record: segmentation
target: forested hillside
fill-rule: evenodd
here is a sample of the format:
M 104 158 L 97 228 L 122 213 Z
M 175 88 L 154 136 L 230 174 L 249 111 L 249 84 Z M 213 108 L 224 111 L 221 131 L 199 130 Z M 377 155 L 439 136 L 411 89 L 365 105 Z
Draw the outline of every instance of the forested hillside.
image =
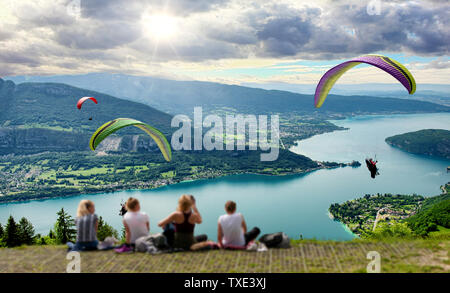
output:
M 450 131 L 441 129 L 427 129 L 418 131 L 406 133 L 386 138 L 386 142 L 391 145 L 399 148 L 405 151 L 413 153 L 441 157 L 450 159 Z
M 0 114 L 0 127 L 41 128 L 79 132 L 90 133 L 109 120 L 120 117 L 130 117 L 141 120 L 158 128 L 166 134 L 170 133 L 170 127 L 171 115 L 167 114 L 145 105 L 116 98 L 109 95 L 63 84 L 49 83 L 23 83 L 17 85 L 10 81 L 0 80 L 0 103 L 2 107 Z M 93 96 L 99 101 L 98 105 L 87 101 L 80 111 L 76 107 L 77 100 L 85 96 Z M 93 120 L 89 120 L 91 116 Z

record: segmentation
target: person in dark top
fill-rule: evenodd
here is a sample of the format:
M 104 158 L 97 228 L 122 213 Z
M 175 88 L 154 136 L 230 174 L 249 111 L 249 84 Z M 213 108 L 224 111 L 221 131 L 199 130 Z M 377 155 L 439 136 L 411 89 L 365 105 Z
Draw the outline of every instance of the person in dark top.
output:
M 204 235 L 194 237 L 195 224 L 202 224 L 202 218 L 196 206 L 195 198 L 191 195 L 183 195 L 179 198 L 177 210 L 158 223 L 158 226 L 163 228 L 165 231 L 164 233 L 168 239 L 169 244 L 174 248 L 179 249 L 190 250 L 191 246 L 196 243 L 202 241 L 206 241 L 207 237 Z M 174 234 L 171 240 L 171 230 Z
M 364 160 L 366 161 L 366 165 L 371 174 L 371 177 L 374 178 L 377 176 L 375 175 L 379 175 L 378 169 L 376 165 L 378 161 L 374 161 L 372 158 Z

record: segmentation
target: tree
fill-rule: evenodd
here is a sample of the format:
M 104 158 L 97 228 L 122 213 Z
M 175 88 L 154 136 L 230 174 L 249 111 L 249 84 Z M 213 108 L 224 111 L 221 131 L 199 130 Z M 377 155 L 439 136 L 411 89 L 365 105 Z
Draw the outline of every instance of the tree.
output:
M 116 238 L 118 238 L 118 232 L 111 226 L 105 222 L 101 216 L 99 217 L 98 226 L 97 237 L 99 241 L 103 241 L 106 237 L 112 236 Z
M 376 239 L 381 240 L 385 239 L 400 238 L 408 239 L 409 238 L 413 238 L 413 233 L 406 223 L 402 222 L 397 222 L 393 221 L 392 223 L 380 222 L 377 226 L 374 231 L 363 232 L 363 238 Z
M 76 233 L 76 231 L 74 221 L 70 215 L 64 211 L 63 207 L 58 213 L 57 211 L 58 218 L 55 224 L 54 231 L 55 229 L 55 236 L 57 243 L 62 244 L 64 244 L 70 241 L 73 241 L 75 237 Z
M 12 215 L 10 215 L 7 224 L 5 228 L 4 235 L 3 239 L 7 247 L 14 247 L 20 245 L 18 229 L 18 227 Z
M 121 241 L 126 241 L 126 232 L 125 227 L 122 227 L 121 232 Z
M 18 232 L 19 240 L 20 244 L 32 245 L 34 241 L 34 232 L 35 234 L 34 228 L 31 222 L 29 221 L 24 217 L 20 220 L 18 227 Z
M 4 234 L 4 230 L 2 225 L 0 223 L 0 247 L 4 247 L 5 245 L 3 238 Z

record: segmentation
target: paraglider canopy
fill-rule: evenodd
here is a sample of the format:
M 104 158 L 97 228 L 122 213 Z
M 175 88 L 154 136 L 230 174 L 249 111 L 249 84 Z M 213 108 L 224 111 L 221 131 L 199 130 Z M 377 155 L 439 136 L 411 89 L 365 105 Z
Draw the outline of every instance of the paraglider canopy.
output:
M 77 108 L 80 109 L 81 109 L 82 106 L 84 102 L 88 100 L 92 100 L 95 104 L 98 104 L 97 100 L 95 98 L 91 97 L 84 97 L 80 99 L 79 99 L 77 103 Z
M 165 136 L 157 129 L 149 125 L 137 120 L 129 118 L 117 118 L 106 123 L 99 127 L 91 137 L 89 145 L 92 150 L 95 150 L 98 145 L 107 137 L 122 128 L 129 126 L 134 126 L 139 128 L 144 131 L 150 136 L 151 136 L 158 146 L 164 157 L 166 161 L 171 161 L 172 156 L 170 144 L 168 142 Z
M 379 55 L 364 55 L 344 62 L 332 68 L 325 73 L 320 80 L 320 81 L 316 88 L 314 104 L 316 108 L 320 108 L 324 102 L 329 92 L 338 79 L 346 72 L 350 69 L 359 64 L 364 63 L 377 67 L 394 77 L 406 88 L 410 95 L 416 91 L 416 84 L 414 78 L 405 66 L 397 61 L 385 56 Z

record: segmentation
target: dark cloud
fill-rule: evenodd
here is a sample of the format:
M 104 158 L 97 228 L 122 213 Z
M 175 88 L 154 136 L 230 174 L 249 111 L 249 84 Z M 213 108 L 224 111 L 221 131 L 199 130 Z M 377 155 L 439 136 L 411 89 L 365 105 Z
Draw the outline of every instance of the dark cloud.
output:
M 0 63 L 13 64 L 21 64 L 33 67 L 40 65 L 39 59 L 38 56 L 33 56 L 23 51 L 1 50 L 0 51 Z
M 229 26 L 214 26 L 206 28 L 204 32 L 206 37 L 216 40 L 221 41 L 232 44 L 243 45 L 255 44 L 257 42 L 257 38 L 250 27 L 246 29 L 244 26 L 236 27 L 230 24 Z
M 140 55 L 137 56 L 140 60 L 155 61 L 165 61 L 169 60 L 197 62 L 208 60 L 213 60 L 222 59 L 225 55 L 228 58 L 246 58 L 246 55 L 241 52 L 235 45 L 208 39 L 195 40 L 189 43 L 180 44 L 175 46 L 169 43 L 160 43 L 158 44 L 147 39 L 142 39 L 130 46 L 132 48 Z
M 448 54 L 450 40 L 449 9 L 444 9 L 440 6 L 427 6 L 413 3 L 408 5 L 389 5 L 384 2 L 379 15 L 368 15 L 366 5 L 342 5 L 338 3 L 320 11 L 308 8 L 297 10 L 299 15 L 307 15 L 303 17 L 292 16 L 292 9 L 284 17 L 283 15 L 270 19 L 261 25 L 257 35 L 262 44 L 259 53 L 262 57 L 268 55 L 273 57 L 298 56 L 316 59 L 347 56 L 384 51 L 400 52 L 405 51 L 425 55 L 431 54 L 438 55 Z
M 378 50 L 397 51 L 407 51 L 419 54 L 431 54 L 442 55 L 448 53 L 448 49 L 450 40 L 450 29 L 448 25 L 449 14 L 449 10 L 441 7 L 429 7 L 425 4 L 419 5 L 415 3 L 409 3 L 406 5 L 391 5 L 383 4 L 380 15 L 372 15 L 366 18 L 360 16 L 365 14 L 364 7 L 351 11 L 348 15 L 348 21 L 352 23 L 357 33 L 357 43 L 359 47 L 365 46 L 370 43 L 379 44 L 378 48 L 374 48 L 372 51 Z M 343 11 L 339 11 L 339 15 L 345 17 Z
M 263 42 L 265 51 L 270 54 L 289 56 L 296 55 L 310 40 L 315 26 L 308 20 L 304 20 L 298 17 L 294 17 L 287 19 L 277 19 L 271 20 L 265 24 L 262 30 L 257 33 L 258 38 Z
M 441 60 L 437 59 L 430 62 L 423 67 L 426 69 L 443 69 L 450 68 L 450 60 Z
M 14 15 L 19 19 L 18 28 L 27 30 L 45 27 L 68 26 L 74 24 L 75 20 L 72 16 L 69 15 L 66 6 L 56 3 L 53 6 L 51 3 L 47 3 L 40 6 L 40 5 L 36 3 L 18 2 L 17 6 L 15 6 Z
M 133 42 L 141 36 L 141 29 L 139 25 L 127 23 L 116 22 L 114 23 L 94 23 L 83 27 L 77 26 L 64 27 L 64 28 L 56 30 L 56 40 L 58 43 L 67 47 L 87 50 L 88 49 L 109 49 Z
M 166 10 L 174 14 L 182 16 L 186 16 L 193 13 L 200 12 L 204 12 L 212 10 L 218 7 L 222 7 L 226 5 L 231 0 L 161 0 L 157 1 L 148 1 L 150 4 L 152 9 L 157 10 L 155 11 Z
M 13 33 L 12 32 L 4 31 L 0 31 L 0 41 L 8 40 L 9 39 L 13 37 Z
M 145 1 L 129 0 L 125 1 L 121 0 L 80 0 L 81 16 L 84 18 L 88 18 L 106 21 L 110 22 L 119 21 L 135 21 L 140 18 L 142 13 L 148 6 L 151 1 Z
M 132 21 L 140 18 L 142 12 L 147 11 L 150 13 L 159 13 L 164 12 L 180 16 L 186 16 L 192 13 L 208 11 L 220 5 L 223 6 L 230 0 L 129 0 L 125 1 L 121 0 L 81 0 L 81 11 L 83 17 L 105 20 L 119 20 Z

